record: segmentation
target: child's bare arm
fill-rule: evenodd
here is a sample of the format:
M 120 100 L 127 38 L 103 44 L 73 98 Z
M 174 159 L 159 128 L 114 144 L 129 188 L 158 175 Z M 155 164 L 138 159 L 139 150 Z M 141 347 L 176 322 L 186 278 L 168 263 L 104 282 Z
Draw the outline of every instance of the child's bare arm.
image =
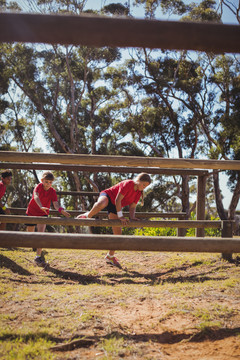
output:
M 44 211 L 47 215 L 47 211 L 49 210 L 49 208 L 45 207 L 43 207 L 39 197 L 39 193 L 35 192 L 34 193 L 34 199 L 35 201 L 42 211 Z
M 66 217 L 70 217 L 71 215 L 61 207 L 59 205 L 58 201 L 54 201 L 53 204 L 54 208 L 58 211 L 60 211 L 58 212 Z
M 122 211 L 121 201 L 124 197 L 125 196 L 120 193 L 118 193 L 118 194 L 115 201 L 116 205 L 117 214 L 123 225 L 126 225 L 128 223 L 128 219 L 127 219 L 123 216 Z
M 135 220 L 141 220 L 137 218 L 135 216 L 136 205 L 138 204 L 133 203 L 129 205 L 129 215 L 130 219 Z

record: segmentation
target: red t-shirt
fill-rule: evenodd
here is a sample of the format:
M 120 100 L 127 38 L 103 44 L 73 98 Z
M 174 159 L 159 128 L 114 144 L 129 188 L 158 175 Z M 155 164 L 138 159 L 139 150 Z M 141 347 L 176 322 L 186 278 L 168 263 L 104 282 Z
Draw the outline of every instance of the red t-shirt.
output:
M 0 201 L 1 199 L 4 195 L 6 190 L 6 186 L 4 185 L 2 181 L 0 183 Z
M 134 186 L 135 184 L 133 180 L 125 180 L 103 191 L 105 193 L 107 193 L 110 198 L 112 203 L 115 205 L 115 201 L 118 194 L 119 193 L 120 193 L 125 196 L 124 197 L 121 202 L 121 206 L 124 207 L 133 203 L 137 204 L 141 196 L 142 192 L 138 190 L 134 191 Z
M 42 183 L 39 183 L 34 189 L 33 193 L 32 198 L 30 201 L 27 209 L 26 214 L 30 216 L 42 216 L 46 215 L 46 213 L 40 209 L 40 208 L 37 204 L 34 199 L 34 194 L 35 192 L 39 194 L 39 198 L 43 207 L 45 207 L 50 208 L 51 202 L 57 201 L 57 197 L 56 190 L 51 187 L 48 191 L 44 190 L 43 185 Z M 47 213 L 49 214 L 49 210 Z

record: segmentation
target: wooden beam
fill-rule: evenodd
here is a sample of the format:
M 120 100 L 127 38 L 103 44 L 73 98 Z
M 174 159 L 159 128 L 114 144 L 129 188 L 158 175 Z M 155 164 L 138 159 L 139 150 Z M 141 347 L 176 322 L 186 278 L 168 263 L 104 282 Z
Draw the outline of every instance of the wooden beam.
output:
M 228 238 L 224 239 L 220 238 L 197 238 L 191 237 L 187 238 L 167 237 L 147 237 L 141 236 L 115 235 L 75 234 L 70 234 L 26 232 L 0 231 L 0 247 L 27 247 L 34 248 L 38 247 L 43 248 L 81 249 L 98 250 L 121 250 L 144 251 L 156 251 L 179 252 L 191 252 L 230 253 L 240 253 L 240 238 Z
M 198 176 L 197 193 L 196 215 L 197 220 L 204 220 L 205 218 L 205 206 L 206 186 L 206 176 Z M 196 236 L 199 237 L 204 237 L 204 228 L 200 229 L 196 229 Z
M 125 156 L 107 155 L 72 154 L 55 154 L 37 153 L 6 151 L 0 151 L 0 161 L 29 162 L 45 162 L 50 163 L 73 164 L 98 165 L 120 165 L 136 167 L 141 166 L 145 167 L 145 172 L 149 167 L 178 168 L 183 168 L 185 169 L 190 168 L 234 170 L 240 170 L 240 160 L 212 160 L 188 159 L 182 158 L 176 159 L 152 157 Z
M 222 238 L 227 238 L 225 237 L 232 238 L 233 234 L 233 225 L 232 221 L 225 221 L 223 222 L 222 231 Z M 232 259 L 232 253 L 229 251 L 222 253 L 222 257 L 224 260 L 231 261 Z
M 164 213 L 156 212 L 136 212 L 136 217 L 139 218 L 175 218 L 182 219 L 185 217 L 186 213 L 182 212 L 168 212 Z M 10 207 L 9 209 L 11 213 L 12 214 L 17 215 L 21 215 L 26 214 L 26 208 L 14 208 Z M 77 216 L 80 214 L 84 213 L 86 211 L 74 210 L 66 210 L 73 216 Z M 108 215 L 107 211 L 100 211 L 97 215 L 97 217 L 107 217 Z M 50 209 L 50 215 L 60 216 L 59 212 L 55 210 Z M 124 216 L 129 217 L 129 213 L 127 212 L 123 212 Z
M 0 13 L 0 42 L 21 42 L 82 45 L 98 47 L 108 46 L 113 47 L 132 47 L 155 48 L 182 50 L 193 50 L 217 53 L 229 52 L 236 53 L 240 53 L 240 29 L 239 25 L 227 25 L 216 23 L 208 23 L 172 21 L 166 21 L 113 17 L 107 17 L 92 15 L 54 15 L 11 13 Z
M 149 174 L 172 175 L 183 175 L 201 176 L 209 174 L 207 170 L 189 169 L 178 169 L 156 168 L 151 167 L 147 169 L 144 167 L 138 167 L 116 166 L 101 166 L 77 165 L 73 165 L 46 163 L 37 164 L 35 163 L 25 163 L 7 162 L 5 163 L 1 163 L 0 166 L 3 169 L 14 169 L 47 170 L 73 171 L 88 172 L 103 172 L 112 173 L 110 172 L 119 173 L 137 173 L 146 172 L 146 169 Z
M 77 219 L 69 218 L 49 217 L 27 216 L 29 217 L 18 215 L 0 215 L 0 223 L 37 224 L 61 225 L 68 226 L 84 226 L 107 227 L 111 226 L 122 227 L 121 221 L 119 220 L 90 219 Z M 211 228 L 221 228 L 223 222 L 219 221 L 213 221 L 207 220 L 203 221 L 185 220 L 138 220 L 130 220 L 125 227 L 136 227 L 134 228 L 143 227 L 167 227 L 176 228 L 174 227 L 183 228 L 202 228 L 206 227 Z
M 57 194 L 61 196 L 62 195 L 81 196 L 98 196 L 99 194 L 99 192 L 77 191 L 56 191 Z

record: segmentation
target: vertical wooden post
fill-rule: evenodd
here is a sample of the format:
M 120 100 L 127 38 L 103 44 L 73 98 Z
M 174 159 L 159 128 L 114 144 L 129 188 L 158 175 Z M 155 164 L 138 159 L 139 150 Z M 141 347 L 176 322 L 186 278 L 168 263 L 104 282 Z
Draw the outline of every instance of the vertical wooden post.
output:
M 222 230 L 222 238 L 229 237 L 227 238 L 233 237 L 233 225 L 232 221 L 226 221 L 228 220 L 221 222 L 223 223 Z M 222 259 L 229 261 L 232 261 L 232 253 L 222 253 Z
M 186 234 L 186 229 L 184 228 L 177 228 L 177 236 L 180 237 L 184 237 Z M 178 221 L 179 219 L 183 220 L 182 216 L 180 219 L 178 216 Z M 184 218 L 185 220 L 185 217 Z
M 206 176 L 198 176 L 197 191 L 197 198 L 196 215 L 196 219 L 199 220 L 205 220 L 205 206 L 206 186 Z M 199 237 L 204 237 L 204 228 L 197 228 L 196 231 L 196 236 Z

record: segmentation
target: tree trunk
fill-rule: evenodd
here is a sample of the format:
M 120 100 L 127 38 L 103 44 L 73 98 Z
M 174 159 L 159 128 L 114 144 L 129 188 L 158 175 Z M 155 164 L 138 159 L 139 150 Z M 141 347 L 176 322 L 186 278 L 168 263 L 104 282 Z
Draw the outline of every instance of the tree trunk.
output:
M 189 195 L 189 177 L 188 175 L 186 176 L 182 176 L 182 192 L 181 197 L 182 207 L 182 211 L 187 213 L 186 214 L 185 219 L 189 219 L 190 212 Z M 186 234 L 187 229 L 178 229 L 178 236 L 185 236 Z
M 238 176 L 238 180 L 233 194 L 231 202 L 229 206 L 228 213 L 228 219 L 230 220 L 234 220 L 235 218 L 236 207 L 237 207 L 239 201 L 240 195 L 240 180 Z
M 182 203 L 182 211 L 185 212 L 186 212 L 186 219 L 189 219 L 190 213 L 189 195 L 189 177 L 187 174 L 186 176 L 182 176 L 182 199 L 181 197 Z
M 222 197 L 220 188 L 219 183 L 219 174 L 218 170 L 213 170 L 213 176 L 214 188 L 216 205 L 218 214 L 221 220 L 227 220 L 227 215 L 222 202 Z

